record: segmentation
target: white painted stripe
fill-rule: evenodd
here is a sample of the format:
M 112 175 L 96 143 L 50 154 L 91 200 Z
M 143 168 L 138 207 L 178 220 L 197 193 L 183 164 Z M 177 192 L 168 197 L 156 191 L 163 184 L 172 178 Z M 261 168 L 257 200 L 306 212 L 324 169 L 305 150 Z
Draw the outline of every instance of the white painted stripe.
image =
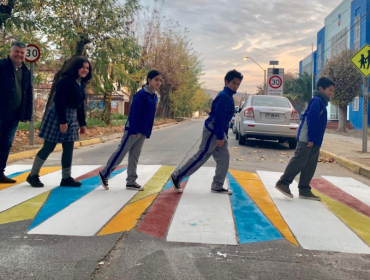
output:
M 352 178 L 346 177 L 321 176 L 325 179 L 336 186 L 337 187 L 361 201 L 370 206 L 370 187 Z
M 10 166 L 6 166 L 4 174 L 7 175 L 7 176 L 15 173 L 20 172 L 31 169 L 32 167 L 32 165 L 8 165 Z
M 45 184 L 43 188 L 34 188 L 30 186 L 27 182 L 22 183 L 6 189 L 0 191 L 0 212 L 4 211 L 28 200 L 41 194 L 51 190 L 60 185 L 61 177 L 61 170 L 59 170 L 40 177 L 41 182 Z M 95 165 L 85 166 L 81 166 L 77 165 L 72 167 L 72 171 L 75 178 L 83 175 L 99 167 Z
M 211 186 L 213 178 L 215 172 L 215 168 L 205 167 L 201 167 L 201 169 L 191 176 L 188 182 L 176 211 L 166 240 L 176 242 L 204 243 L 215 244 L 226 244 L 237 245 L 235 228 L 230 200 L 229 195 L 211 193 Z
M 137 194 L 137 191 L 125 189 L 126 184 L 127 170 L 109 180 L 109 191 L 99 187 L 90 193 L 55 215 L 37 227 L 31 230 L 28 234 L 68 235 L 69 236 L 93 236 L 126 204 Z M 160 165 L 145 166 L 140 164 L 137 169 L 138 178 L 137 182 L 142 185 L 145 185 L 161 167 Z
M 340 220 L 321 203 L 316 201 L 306 200 L 298 198 L 298 184 L 294 181 L 290 188 L 293 195 L 294 199 L 287 198 L 275 189 L 275 185 L 282 174 L 278 172 L 256 171 L 269 193 L 278 209 L 300 244 L 303 248 L 311 250 L 318 250 L 353 253 L 363 253 L 370 254 L 370 248 L 353 232 Z

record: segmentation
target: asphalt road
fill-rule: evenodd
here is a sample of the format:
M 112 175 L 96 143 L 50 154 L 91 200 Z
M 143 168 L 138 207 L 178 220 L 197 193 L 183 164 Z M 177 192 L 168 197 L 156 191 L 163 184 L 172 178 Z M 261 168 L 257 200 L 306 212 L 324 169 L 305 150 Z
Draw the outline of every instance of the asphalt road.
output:
M 283 240 L 245 244 L 236 246 L 194 244 L 167 242 L 136 231 L 95 237 L 74 237 L 38 235 L 27 235 L 26 230 L 32 221 L 24 221 L 0 225 L 0 280 L 17 279 L 170 279 L 343 279 L 370 279 L 370 256 L 366 255 L 304 250 Z M 139 164 L 179 166 L 197 151 L 201 135 L 203 120 L 197 120 L 158 130 L 153 131 L 152 137 L 145 142 Z M 283 171 L 294 151 L 286 145 L 268 141 L 248 141 L 246 145 L 240 146 L 235 139 L 235 135 L 230 130 L 229 147 L 231 156 L 230 169 L 252 172 L 259 170 Z M 73 165 L 103 165 L 119 143 L 119 139 L 100 144 L 75 150 Z M 370 181 L 360 176 L 356 175 L 333 163 L 319 163 L 315 177 L 324 175 L 352 177 L 368 185 Z M 61 152 L 52 153 L 47 162 L 47 166 L 60 165 Z M 32 164 L 33 160 L 27 159 L 14 164 Z M 211 158 L 204 166 L 215 166 L 215 162 Z M 122 164 L 127 164 L 126 158 Z

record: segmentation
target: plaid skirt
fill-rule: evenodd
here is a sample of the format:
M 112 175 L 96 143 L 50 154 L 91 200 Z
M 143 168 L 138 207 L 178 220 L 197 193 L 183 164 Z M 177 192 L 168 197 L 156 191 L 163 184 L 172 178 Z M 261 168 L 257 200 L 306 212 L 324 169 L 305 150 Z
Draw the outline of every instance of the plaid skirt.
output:
M 58 116 L 56 114 L 55 105 L 53 104 L 47 113 L 45 120 L 43 122 L 38 136 L 43 139 L 47 141 L 55 143 L 74 142 L 79 140 L 79 128 L 80 128 L 77 117 L 77 109 L 71 108 L 66 107 L 66 116 L 68 127 L 67 133 L 60 133 L 60 125 Z

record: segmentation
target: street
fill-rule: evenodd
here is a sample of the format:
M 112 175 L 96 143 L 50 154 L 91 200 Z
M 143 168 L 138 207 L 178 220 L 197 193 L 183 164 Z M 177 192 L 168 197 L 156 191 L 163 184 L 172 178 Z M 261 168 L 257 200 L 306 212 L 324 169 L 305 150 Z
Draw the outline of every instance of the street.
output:
M 105 192 L 96 177 L 98 167 L 104 165 L 121 140 L 113 140 L 102 144 L 75 149 L 72 175 L 84 182 L 80 190 L 56 186 L 60 180 L 60 152 L 53 153 L 46 162 L 41 179 L 46 186 L 37 193 L 24 182 L 26 172 L 33 163 L 33 159 L 22 160 L 9 165 L 9 172 L 18 178 L 21 184 L 0 189 L 0 279 L 244 279 L 370 279 L 370 238 L 369 234 L 370 180 L 349 171 L 334 163 L 320 161 L 313 182 L 314 190 L 326 195 L 321 202 L 298 199 L 296 183 L 291 188 L 296 197 L 292 200 L 285 198 L 272 188 L 294 153 L 287 145 L 275 142 L 251 140 L 241 147 L 230 129 L 229 134 L 230 165 L 227 184 L 235 193 L 231 196 L 212 194 L 209 187 L 214 173 L 215 162 L 212 158 L 197 172 L 183 182 L 184 194 L 175 193 L 167 180 L 174 169 L 182 164 L 198 150 L 204 119 L 198 119 L 154 131 L 151 138 L 146 140 L 139 162 L 139 183 L 145 184 L 145 192 L 125 191 L 126 157 L 110 180 L 111 189 Z M 360 199 L 363 207 L 356 208 Z M 356 187 L 355 191 L 348 189 L 350 185 Z

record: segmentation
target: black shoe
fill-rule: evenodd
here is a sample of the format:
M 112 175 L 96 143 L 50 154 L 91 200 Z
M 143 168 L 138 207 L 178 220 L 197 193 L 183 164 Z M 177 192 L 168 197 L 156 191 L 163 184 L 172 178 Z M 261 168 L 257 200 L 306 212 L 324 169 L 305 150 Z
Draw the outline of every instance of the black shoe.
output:
M 306 190 L 308 191 L 300 191 L 299 196 L 299 198 L 313 200 L 317 201 L 321 201 L 321 198 L 320 197 L 313 194 L 311 190 Z
M 233 194 L 233 191 L 231 190 L 226 189 L 222 188 L 223 189 L 215 190 L 211 190 L 212 193 L 226 194 L 231 195 Z
M 141 186 L 135 182 L 134 184 L 130 185 L 126 185 L 126 189 L 141 191 L 144 190 L 144 187 Z
M 102 186 L 107 190 L 109 190 L 108 184 L 108 180 L 109 179 L 105 178 L 104 177 L 99 171 L 98 175 Z
M 286 196 L 290 198 L 293 198 L 293 194 L 292 196 L 289 186 L 290 185 L 283 184 L 282 182 L 278 181 L 276 184 L 275 188 L 279 191 Z
M 3 175 L 0 180 L 0 184 L 7 184 L 16 183 L 16 180 L 10 178 L 4 175 Z
M 40 180 L 38 175 L 31 176 L 29 174 L 26 180 L 32 187 L 39 188 L 44 187 L 44 185 Z
M 75 180 L 74 178 L 70 177 L 66 179 L 62 179 L 60 185 L 60 186 L 69 187 L 79 187 L 83 184 L 80 182 Z
M 183 191 L 183 190 L 180 186 L 181 182 L 181 178 L 177 178 L 175 179 L 172 173 L 171 175 L 171 180 L 176 191 L 180 193 L 184 192 Z

